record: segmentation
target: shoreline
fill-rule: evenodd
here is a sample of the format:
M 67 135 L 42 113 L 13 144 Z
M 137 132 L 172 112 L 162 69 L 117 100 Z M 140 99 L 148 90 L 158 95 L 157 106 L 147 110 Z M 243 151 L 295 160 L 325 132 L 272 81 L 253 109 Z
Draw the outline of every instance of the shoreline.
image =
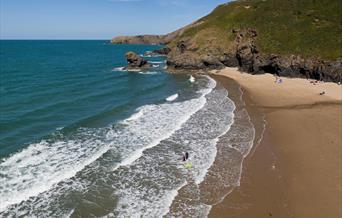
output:
M 227 68 L 210 74 L 232 79 L 240 85 L 244 93 L 243 97 L 249 114 L 258 109 L 266 118 L 266 128 L 259 146 L 255 146 L 255 140 L 252 150 L 244 161 L 240 186 L 236 188 L 219 204 L 214 206 L 210 212 L 208 217 L 223 217 L 227 214 L 233 217 L 341 217 L 341 195 L 342 191 L 341 178 L 341 169 L 342 139 L 339 134 L 342 130 L 342 87 L 333 83 L 319 83 L 314 85 L 310 80 L 300 79 L 282 78 L 282 84 L 274 83 L 274 77 L 268 74 L 260 75 L 252 75 L 240 72 L 235 68 Z M 326 95 L 319 95 L 320 90 L 325 90 Z

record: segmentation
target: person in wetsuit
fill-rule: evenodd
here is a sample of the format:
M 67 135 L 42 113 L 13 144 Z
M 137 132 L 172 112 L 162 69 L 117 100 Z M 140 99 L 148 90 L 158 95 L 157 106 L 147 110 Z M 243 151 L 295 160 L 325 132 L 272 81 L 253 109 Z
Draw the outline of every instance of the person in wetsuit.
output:
M 188 152 L 184 152 L 183 155 L 183 161 L 184 161 L 188 160 L 189 156 L 189 153 Z

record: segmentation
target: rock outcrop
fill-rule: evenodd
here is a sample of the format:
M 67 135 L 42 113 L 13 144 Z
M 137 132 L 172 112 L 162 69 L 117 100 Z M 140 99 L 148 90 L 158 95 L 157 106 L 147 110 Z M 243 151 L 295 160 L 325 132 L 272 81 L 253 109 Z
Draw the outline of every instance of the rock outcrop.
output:
M 244 30 L 233 29 L 232 32 L 236 35 L 233 48 L 226 51 L 218 51 L 219 49 L 212 48 L 212 50 L 205 54 L 201 54 L 197 53 L 198 48 L 194 47 L 190 42 L 182 41 L 172 48 L 168 55 L 167 63 L 170 69 L 180 70 L 185 69 L 193 70 L 200 69 L 220 69 L 224 67 L 238 67 L 242 70 L 253 74 L 268 73 L 275 74 L 279 76 L 292 77 L 309 78 L 326 81 L 341 82 L 342 78 L 342 58 L 334 61 L 327 61 L 316 58 L 305 59 L 297 55 L 284 56 L 272 54 L 267 54 L 259 52 L 255 42 L 255 41 L 258 36 L 256 29 L 242 29 Z
M 151 65 L 145 60 L 140 56 L 133 52 L 127 52 L 125 56 L 127 60 L 128 64 L 128 65 L 127 69 L 129 70 L 142 69 L 146 69 L 151 67 Z
M 341 2 L 337 0 L 330 0 L 314 1 L 276 0 L 272 1 L 257 0 L 253 1 L 234 1 L 218 6 L 212 13 L 189 25 L 174 32 L 164 35 L 150 35 L 113 38 L 112 43 L 117 44 L 160 44 L 166 46 L 153 52 L 150 54 L 167 55 L 168 70 L 201 70 L 220 69 L 224 67 L 238 67 L 242 70 L 251 74 L 270 73 L 281 76 L 309 78 L 326 81 L 341 82 L 342 76 L 342 49 L 341 42 L 342 34 L 340 22 L 341 12 L 337 9 Z
M 166 46 L 167 47 L 163 47 L 163 48 L 152 51 L 152 56 L 153 54 L 156 55 L 168 55 L 171 51 L 171 49 L 170 48 Z

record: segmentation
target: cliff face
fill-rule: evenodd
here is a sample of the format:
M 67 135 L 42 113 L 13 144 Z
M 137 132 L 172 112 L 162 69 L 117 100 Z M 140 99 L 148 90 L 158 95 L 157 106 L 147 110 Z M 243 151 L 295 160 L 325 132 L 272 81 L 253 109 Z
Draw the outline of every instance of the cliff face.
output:
M 139 35 L 137 36 L 122 36 L 114 37 L 111 41 L 111 43 L 116 44 L 165 44 L 164 39 L 163 41 L 164 36 L 156 35 Z
M 339 10 L 341 6 L 339 0 L 305 0 L 301 1 L 291 0 L 241 0 L 218 6 L 212 13 L 192 24 L 170 34 L 155 37 L 160 40 L 153 41 L 159 44 L 165 44 L 168 48 L 168 64 L 171 69 L 218 69 L 225 66 L 238 67 L 250 73 L 262 73 L 266 72 L 291 77 L 304 77 L 337 82 L 341 82 L 342 66 L 342 14 Z M 129 39 L 126 43 L 130 43 Z
M 326 81 L 341 82 L 342 70 L 342 60 L 341 58 L 334 60 L 326 60 L 315 57 L 309 58 L 303 58 L 302 56 L 293 54 L 289 55 L 270 54 L 261 52 L 256 44 L 257 34 L 256 30 L 252 29 L 237 30 L 232 30 L 236 36 L 230 48 L 224 49 L 220 47 L 207 47 L 208 52 L 199 52 L 201 48 L 188 41 L 182 41 L 176 44 L 168 54 L 168 66 L 172 69 L 219 69 L 225 67 L 238 67 L 244 71 L 254 74 L 269 73 L 281 76 L 292 77 L 310 78 L 320 80 Z

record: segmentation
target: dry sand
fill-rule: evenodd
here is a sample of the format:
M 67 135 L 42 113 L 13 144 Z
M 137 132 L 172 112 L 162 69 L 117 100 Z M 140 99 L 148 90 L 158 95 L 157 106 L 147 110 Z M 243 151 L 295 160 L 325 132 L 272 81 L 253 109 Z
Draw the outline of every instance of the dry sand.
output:
M 335 83 L 317 83 L 314 85 L 310 82 L 311 80 L 292 78 L 286 78 L 282 77 L 282 83 L 275 83 L 275 78 L 272 74 L 253 75 L 246 73 L 242 73 L 237 70 L 237 68 L 225 68 L 225 69 L 214 74 L 226 76 L 235 80 L 248 92 L 254 102 L 263 106 L 280 106 L 301 105 L 312 104 L 320 102 L 342 101 L 342 86 Z M 327 93 L 322 96 L 318 94 L 323 91 Z
M 259 75 L 252 75 L 245 73 L 241 73 L 235 68 L 228 68 L 213 72 L 213 74 L 228 77 L 239 83 L 245 92 L 244 97 L 251 110 L 259 110 L 266 115 L 266 129 L 262 140 L 259 146 L 254 148 L 254 150 L 245 161 L 240 187 L 236 188 L 223 202 L 213 207 L 209 215 L 211 217 L 296 217 L 300 218 L 331 217 L 341 217 L 342 193 L 341 161 L 342 157 L 342 87 L 334 83 L 318 83 L 314 85 L 305 79 L 298 79 L 282 78 L 282 84 L 275 83 L 275 77 L 269 74 Z M 318 94 L 325 90 L 325 95 Z

